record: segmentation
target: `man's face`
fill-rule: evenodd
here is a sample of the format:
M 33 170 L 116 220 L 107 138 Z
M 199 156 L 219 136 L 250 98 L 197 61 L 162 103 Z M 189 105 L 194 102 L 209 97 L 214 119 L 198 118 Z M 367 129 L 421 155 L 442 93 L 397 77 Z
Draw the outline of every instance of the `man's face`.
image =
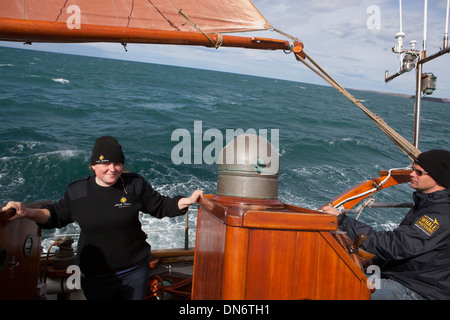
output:
M 410 186 L 418 191 L 424 192 L 425 193 L 429 193 L 444 189 L 443 187 L 436 183 L 436 182 L 419 164 L 414 164 L 412 173 L 410 175 L 411 181 Z

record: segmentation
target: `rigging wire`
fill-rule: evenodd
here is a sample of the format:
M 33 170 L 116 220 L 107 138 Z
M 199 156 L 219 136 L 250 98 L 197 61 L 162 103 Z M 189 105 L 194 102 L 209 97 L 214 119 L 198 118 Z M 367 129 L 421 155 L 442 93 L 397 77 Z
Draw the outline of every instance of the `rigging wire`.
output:
M 294 54 L 297 60 L 301 62 L 320 77 L 342 94 L 353 103 L 359 107 L 395 144 L 413 161 L 417 158 L 421 151 L 393 129 L 380 117 L 374 114 L 361 103 L 359 99 L 357 99 L 352 95 L 332 77 L 316 62 L 307 54 L 303 50 L 303 48 L 297 50 L 293 47 Z M 272 26 L 269 28 L 294 41 L 299 41 L 299 39 L 280 30 Z
M 297 60 L 301 62 L 332 86 L 358 107 L 381 129 L 403 152 L 410 157 L 411 160 L 415 160 L 421 152 L 418 149 L 392 128 L 380 117 L 374 114 L 361 103 L 359 99 L 357 99 L 344 88 L 334 79 L 308 55 L 303 52 L 306 58 L 302 58 L 299 53 L 294 51 L 294 53 Z M 307 62 L 308 59 L 311 63 Z

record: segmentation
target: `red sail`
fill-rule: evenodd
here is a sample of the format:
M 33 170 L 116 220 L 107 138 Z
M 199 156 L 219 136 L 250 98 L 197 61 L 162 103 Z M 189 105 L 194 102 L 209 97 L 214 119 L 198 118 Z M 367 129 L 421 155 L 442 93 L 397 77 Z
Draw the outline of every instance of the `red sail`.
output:
M 109 42 L 132 43 L 152 43 L 207 46 L 213 47 L 226 46 L 265 49 L 289 49 L 292 45 L 287 41 L 273 39 L 240 37 L 221 34 L 225 33 L 264 30 L 271 26 L 250 0 L 91 0 L 0 0 L 0 40 L 30 42 Z M 302 47 L 299 42 L 294 45 Z
M 192 31 L 196 30 L 188 20 L 190 20 L 205 32 L 230 32 L 267 29 L 269 24 L 266 20 L 249 0 L 229 0 L 225 1 L 201 0 L 0 0 L 0 17 L 5 18 L 66 23 L 69 28 L 74 27 L 79 22 L 82 29 L 83 24 L 114 27 L 124 27 L 172 31 Z

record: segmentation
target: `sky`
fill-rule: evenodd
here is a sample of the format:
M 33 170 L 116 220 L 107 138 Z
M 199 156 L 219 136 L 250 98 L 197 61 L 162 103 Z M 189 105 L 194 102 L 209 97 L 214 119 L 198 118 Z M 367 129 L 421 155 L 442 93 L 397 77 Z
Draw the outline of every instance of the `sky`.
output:
M 399 71 L 399 57 L 390 50 L 396 43 L 395 34 L 400 31 L 399 0 L 253 0 L 254 4 L 274 27 L 300 39 L 304 44 L 304 50 L 344 87 L 352 89 L 370 90 L 414 95 L 415 72 L 406 73 L 386 84 L 384 80 L 385 70 L 391 75 Z M 281 51 L 254 50 L 222 47 L 218 49 L 198 47 L 128 44 L 127 53 L 120 44 L 99 43 L 95 44 L 45 44 L 35 43 L 31 46 L 25 46 L 20 43 L 0 42 L 0 46 L 10 46 L 22 48 L 146 62 L 246 74 L 315 84 L 326 85 L 324 81 L 296 60 L 292 54 L 288 55 Z M 427 51 L 429 55 L 439 50 L 443 44 L 446 16 L 446 0 L 428 0 Z M 410 40 L 417 40 L 416 48 L 421 48 L 423 41 L 424 17 L 423 19 L 424 1 L 418 0 L 403 1 L 403 31 L 406 35 L 403 46 L 408 49 Z M 430 72 L 437 76 L 437 88 L 431 97 L 450 98 L 450 53 L 425 65 L 423 72 Z M 274 30 L 242 35 L 287 39 Z

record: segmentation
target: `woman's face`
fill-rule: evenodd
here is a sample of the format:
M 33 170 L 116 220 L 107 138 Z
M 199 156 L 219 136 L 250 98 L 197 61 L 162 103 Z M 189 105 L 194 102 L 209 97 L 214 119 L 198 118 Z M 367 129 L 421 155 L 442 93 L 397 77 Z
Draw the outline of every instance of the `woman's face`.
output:
M 119 178 L 122 173 L 123 169 L 123 164 L 115 162 L 110 162 L 105 164 L 96 164 L 92 166 L 92 168 L 96 176 L 96 180 L 97 184 L 104 187 L 108 187 L 114 185 Z

